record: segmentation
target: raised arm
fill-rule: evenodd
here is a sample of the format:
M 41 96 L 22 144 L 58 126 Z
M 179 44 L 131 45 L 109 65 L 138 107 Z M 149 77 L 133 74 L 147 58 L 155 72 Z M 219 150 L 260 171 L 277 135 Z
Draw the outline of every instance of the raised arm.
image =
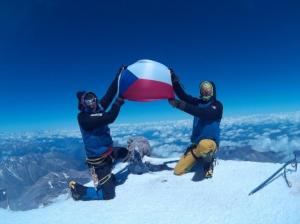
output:
M 223 112 L 223 106 L 221 102 L 217 101 L 213 102 L 210 106 L 203 108 L 193 105 L 190 104 L 183 101 L 172 99 L 173 100 L 169 100 L 169 102 L 172 106 L 177 108 L 191 115 L 202 118 L 208 121 L 220 120 L 222 118 Z
M 123 66 L 121 67 L 120 67 L 114 79 L 107 90 L 104 96 L 101 98 L 100 103 L 104 110 L 106 110 L 108 108 L 112 101 L 115 97 L 118 90 L 118 82 L 119 76 L 126 67 L 127 66 Z
M 184 101 L 193 105 L 197 105 L 199 101 L 199 98 L 194 97 L 186 93 L 181 85 L 177 76 L 173 70 L 171 68 L 170 70 L 171 76 L 173 88 L 175 92 L 179 99 Z
M 114 122 L 118 115 L 120 110 L 120 107 L 123 105 L 124 101 L 122 98 L 118 98 L 112 106 L 110 110 L 111 111 L 101 113 L 91 114 L 82 112 L 78 114 L 78 121 L 81 127 L 85 130 L 89 131 L 102 126 L 105 125 L 107 125 Z

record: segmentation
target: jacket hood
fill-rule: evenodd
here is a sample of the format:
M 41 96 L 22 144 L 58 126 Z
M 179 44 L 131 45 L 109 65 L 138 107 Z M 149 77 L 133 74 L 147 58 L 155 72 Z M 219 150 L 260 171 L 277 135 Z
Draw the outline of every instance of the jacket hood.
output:
M 82 105 L 81 100 L 83 96 L 86 92 L 87 91 L 78 91 L 76 94 L 76 95 L 78 102 L 78 110 L 83 111 L 84 109 L 84 105 Z

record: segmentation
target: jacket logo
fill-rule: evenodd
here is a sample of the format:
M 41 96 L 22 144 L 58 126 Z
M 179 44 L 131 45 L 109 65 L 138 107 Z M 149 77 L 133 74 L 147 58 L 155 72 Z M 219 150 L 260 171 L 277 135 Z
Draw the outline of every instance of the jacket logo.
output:
M 103 113 L 97 113 L 95 114 L 91 114 L 90 116 L 92 117 L 96 117 L 103 116 Z
M 214 105 L 211 106 L 213 107 L 211 108 L 216 109 L 216 106 Z

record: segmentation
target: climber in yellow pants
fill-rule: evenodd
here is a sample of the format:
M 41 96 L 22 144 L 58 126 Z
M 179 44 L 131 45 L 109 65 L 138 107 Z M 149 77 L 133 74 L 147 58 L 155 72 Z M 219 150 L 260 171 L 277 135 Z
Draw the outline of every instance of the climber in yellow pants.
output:
M 174 170 L 174 175 L 181 175 L 191 170 L 197 161 L 202 161 L 205 175 L 206 178 L 211 178 L 213 174 L 213 163 L 215 158 L 215 154 L 219 144 L 220 138 L 220 124 L 223 113 L 223 106 L 221 102 L 216 99 L 216 88 L 214 83 L 210 81 L 204 81 L 200 83 L 200 97 L 194 97 L 185 93 L 177 77 L 172 69 L 170 70 L 173 88 L 176 94 L 180 100 L 176 99 L 169 99 L 169 103 L 174 107 L 194 116 L 193 129 L 191 140 L 192 145 L 188 147 L 186 151 L 177 164 Z
M 213 157 L 215 152 L 216 152 L 217 146 L 215 142 L 215 141 L 208 139 L 204 139 L 200 141 L 198 145 L 194 145 L 194 147 L 189 148 L 189 150 L 182 156 L 177 164 L 174 169 L 174 174 L 179 175 L 181 175 L 191 170 L 193 166 L 194 166 L 198 159 L 209 160 Z M 206 177 L 212 176 L 212 170 L 207 170 Z

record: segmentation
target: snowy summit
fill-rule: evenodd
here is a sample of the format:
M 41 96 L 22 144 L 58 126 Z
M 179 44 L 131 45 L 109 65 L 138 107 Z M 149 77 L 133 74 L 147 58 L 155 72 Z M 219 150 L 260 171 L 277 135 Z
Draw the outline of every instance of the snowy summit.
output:
M 290 170 L 286 176 L 293 186 L 288 187 L 281 174 L 262 189 L 253 195 L 248 196 L 249 192 L 282 166 L 282 164 L 249 162 L 241 161 L 227 161 L 219 160 L 212 179 L 206 179 L 198 182 L 193 180 L 194 173 L 189 173 L 183 176 L 175 176 L 171 170 L 139 175 L 129 175 L 125 183 L 117 187 L 116 198 L 109 201 L 74 201 L 66 194 L 61 196 L 50 206 L 24 212 L 14 212 L 6 210 L 0 210 L 1 224 L 9 224 L 28 223 L 32 224 L 55 223 L 65 224 L 88 223 L 137 223 L 152 224 L 179 223 L 200 224 L 211 223 L 235 224 L 246 223 L 253 224 L 300 223 L 300 173 Z M 159 164 L 168 160 L 162 159 L 145 158 L 154 163 Z M 171 163 L 169 167 L 174 167 L 175 163 Z

